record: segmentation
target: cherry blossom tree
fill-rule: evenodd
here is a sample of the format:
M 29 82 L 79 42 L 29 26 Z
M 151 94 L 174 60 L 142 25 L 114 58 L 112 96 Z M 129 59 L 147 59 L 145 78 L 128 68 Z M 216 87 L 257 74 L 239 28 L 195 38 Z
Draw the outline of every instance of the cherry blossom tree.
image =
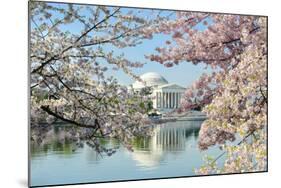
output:
M 88 6 L 68 4 L 58 4 L 39 2 L 30 2 L 30 58 L 31 126 L 31 139 L 38 142 L 42 140 L 42 132 L 47 132 L 48 128 L 39 122 L 46 121 L 50 124 L 57 120 L 75 125 L 71 134 L 78 139 L 87 139 L 87 143 L 98 151 L 109 151 L 98 143 L 98 138 L 112 137 L 118 139 L 130 149 L 129 140 L 136 135 L 150 134 L 143 122 L 150 99 L 147 95 L 128 90 L 125 86 L 121 86 L 114 77 L 105 75 L 109 68 L 123 71 L 137 80 L 139 78 L 132 73 L 132 69 L 142 67 L 143 63 L 130 61 L 124 54 L 115 53 L 114 49 L 122 49 L 135 46 L 148 37 L 138 32 L 165 18 L 159 16 L 161 11 L 147 11 L 149 16 L 117 7 L 93 6 Z
M 144 33 L 162 33 L 172 36 L 172 40 L 166 41 L 166 45 L 157 48 L 155 53 L 146 57 L 152 61 L 156 61 L 168 67 L 175 66 L 181 63 L 205 64 L 207 68 L 211 68 L 212 72 L 208 74 L 204 74 L 191 86 L 186 91 L 181 103 L 181 111 L 191 110 L 199 107 L 203 109 L 207 116 L 207 120 L 203 122 L 199 136 L 199 147 L 204 150 L 214 145 L 219 145 L 227 157 L 223 166 L 219 167 L 216 163 L 222 155 L 214 159 L 208 158 L 206 165 L 196 171 L 200 174 L 229 173 L 237 172 L 262 171 L 267 170 L 267 66 L 267 18 L 259 16 L 252 16 L 187 12 L 178 12 L 175 20 L 166 21 L 158 24 L 153 28 L 143 30 Z

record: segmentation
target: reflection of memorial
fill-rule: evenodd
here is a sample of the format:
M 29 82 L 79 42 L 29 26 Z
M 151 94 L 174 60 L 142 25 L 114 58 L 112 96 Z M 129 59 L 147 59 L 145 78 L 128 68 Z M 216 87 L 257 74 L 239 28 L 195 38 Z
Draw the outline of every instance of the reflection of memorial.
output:
M 154 129 L 154 134 L 151 138 L 147 138 L 139 139 L 137 143 L 134 146 L 134 151 L 132 154 L 133 159 L 137 161 L 140 166 L 150 167 L 154 167 L 162 161 L 164 160 L 166 153 L 171 153 L 175 155 L 180 152 L 185 150 L 187 146 L 188 139 L 193 137 L 197 138 L 198 134 L 202 121 L 178 121 L 176 122 L 170 122 L 163 125 L 157 125 Z
M 155 136 L 153 137 L 152 142 L 153 149 L 159 150 L 176 151 L 183 150 L 185 145 L 185 131 L 184 127 L 177 127 L 171 126 L 167 127 L 167 126 L 164 128 L 159 126 L 153 131 L 155 132 Z

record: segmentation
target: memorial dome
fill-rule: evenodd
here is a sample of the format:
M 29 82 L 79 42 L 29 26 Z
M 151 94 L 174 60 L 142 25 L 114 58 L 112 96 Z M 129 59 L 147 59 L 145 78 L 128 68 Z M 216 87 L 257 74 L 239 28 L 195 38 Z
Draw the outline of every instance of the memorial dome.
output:
M 140 79 L 144 82 L 137 81 L 134 83 L 133 84 L 133 88 L 142 88 L 146 86 L 149 87 L 159 86 L 161 85 L 168 84 L 168 82 L 164 77 L 159 74 L 155 72 L 149 72 L 147 73 L 146 73 L 140 76 Z

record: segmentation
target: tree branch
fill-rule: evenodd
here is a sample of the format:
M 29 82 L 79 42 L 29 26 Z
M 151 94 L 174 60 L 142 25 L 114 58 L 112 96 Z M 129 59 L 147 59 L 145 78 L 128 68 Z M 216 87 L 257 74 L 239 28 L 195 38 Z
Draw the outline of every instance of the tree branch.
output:
M 35 73 L 40 70 L 46 65 L 52 61 L 57 59 L 59 57 L 65 52 L 73 48 L 77 42 L 78 42 L 85 36 L 94 29 L 101 24 L 107 20 L 115 14 L 121 9 L 119 8 L 114 11 L 114 12 L 107 16 L 103 19 L 94 25 L 89 29 L 81 35 L 75 40 L 73 44 L 62 50 L 59 55 L 56 55 L 52 57 L 48 60 L 43 63 L 37 68 L 35 69 L 31 72 L 32 74 Z
M 88 125 L 76 122 L 76 121 L 65 118 L 62 116 L 52 111 L 49 107 L 50 106 L 41 106 L 41 109 L 48 113 L 48 114 L 53 116 L 61 120 L 75 125 L 79 127 L 86 128 L 94 128 L 95 130 L 96 126 L 97 125 Z

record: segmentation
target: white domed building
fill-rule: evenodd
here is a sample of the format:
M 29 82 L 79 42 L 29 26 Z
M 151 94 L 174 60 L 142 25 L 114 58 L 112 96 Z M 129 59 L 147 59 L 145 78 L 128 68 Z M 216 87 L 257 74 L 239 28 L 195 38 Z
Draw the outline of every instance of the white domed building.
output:
M 146 87 L 150 87 L 152 88 L 153 108 L 157 110 L 162 113 L 171 111 L 175 109 L 179 108 L 181 98 L 185 90 L 185 88 L 174 83 L 169 83 L 164 77 L 159 74 L 155 72 L 149 72 L 140 76 L 141 81 L 143 82 L 137 81 L 131 85 L 136 90 L 140 90 Z

